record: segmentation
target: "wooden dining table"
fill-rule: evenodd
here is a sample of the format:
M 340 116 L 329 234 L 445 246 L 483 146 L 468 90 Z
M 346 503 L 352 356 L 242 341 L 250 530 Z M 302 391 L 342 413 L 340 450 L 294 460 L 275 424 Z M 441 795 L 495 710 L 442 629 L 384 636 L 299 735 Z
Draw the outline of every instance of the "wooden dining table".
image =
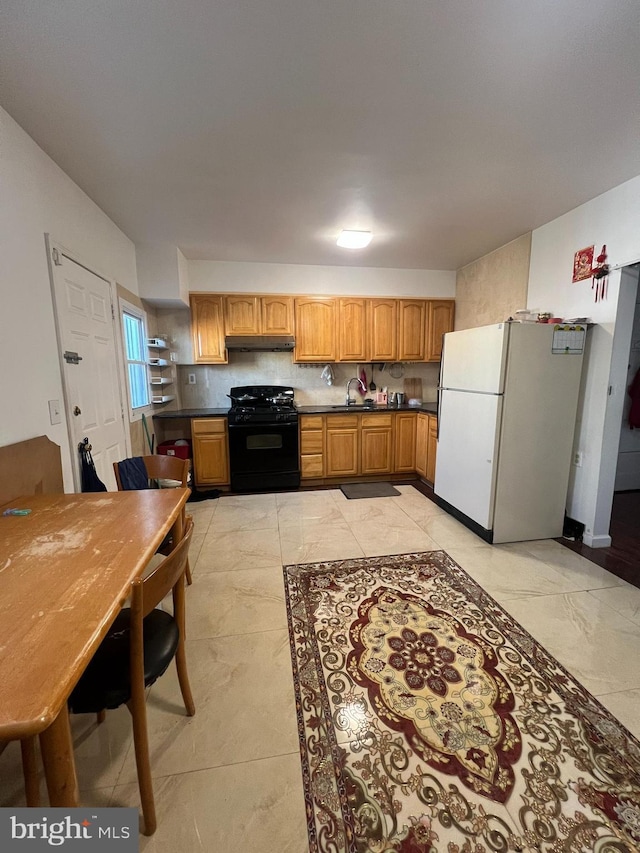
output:
M 39 494 L 15 499 L 0 509 L 0 740 L 22 739 L 39 735 L 50 806 L 77 807 L 78 793 L 67 703 L 70 693 L 129 595 L 131 581 L 141 575 L 167 533 L 172 531 L 176 542 L 182 537 L 185 506 L 189 493 L 188 488 L 73 494 Z M 2 515 L 6 508 L 30 508 L 29 515 Z

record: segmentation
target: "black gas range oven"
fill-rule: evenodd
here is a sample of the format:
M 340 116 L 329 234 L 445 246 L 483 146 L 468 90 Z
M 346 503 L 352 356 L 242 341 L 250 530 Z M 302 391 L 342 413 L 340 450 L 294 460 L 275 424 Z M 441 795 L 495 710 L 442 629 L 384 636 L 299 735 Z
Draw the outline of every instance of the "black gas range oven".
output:
M 294 489 L 300 486 L 298 415 L 294 402 L 294 388 L 287 386 L 258 385 L 232 387 L 229 396 L 233 403 L 228 413 L 231 490 L 236 491 Z

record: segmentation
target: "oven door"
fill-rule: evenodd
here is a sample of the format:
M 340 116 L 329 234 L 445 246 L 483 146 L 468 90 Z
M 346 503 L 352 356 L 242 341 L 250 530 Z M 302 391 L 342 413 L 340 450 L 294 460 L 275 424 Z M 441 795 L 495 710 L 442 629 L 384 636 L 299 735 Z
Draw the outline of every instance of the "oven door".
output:
M 230 469 L 232 489 L 298 488 L 300 481 L 298 427 L 297 422 L 283 424 L 229 424 Z

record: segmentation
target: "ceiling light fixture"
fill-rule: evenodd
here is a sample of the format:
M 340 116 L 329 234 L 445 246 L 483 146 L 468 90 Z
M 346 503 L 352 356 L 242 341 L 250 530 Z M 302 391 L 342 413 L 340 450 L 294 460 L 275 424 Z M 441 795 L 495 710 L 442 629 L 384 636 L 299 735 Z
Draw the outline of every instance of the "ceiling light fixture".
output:
M 367 247 L 372 240 L 372 233 L 368 231 L 342 230 L 337 240 L 337 245 L 341 247 L 354 249 Z

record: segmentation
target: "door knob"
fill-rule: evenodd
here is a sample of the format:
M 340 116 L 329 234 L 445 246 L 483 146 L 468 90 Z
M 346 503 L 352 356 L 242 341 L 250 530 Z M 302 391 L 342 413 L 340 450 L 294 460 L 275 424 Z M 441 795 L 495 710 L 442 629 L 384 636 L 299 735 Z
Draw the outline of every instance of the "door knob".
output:
M 76 405 L 73 410 L 73 414 L 76 416 L 80 415 L 81 413 L 81 409 Z

